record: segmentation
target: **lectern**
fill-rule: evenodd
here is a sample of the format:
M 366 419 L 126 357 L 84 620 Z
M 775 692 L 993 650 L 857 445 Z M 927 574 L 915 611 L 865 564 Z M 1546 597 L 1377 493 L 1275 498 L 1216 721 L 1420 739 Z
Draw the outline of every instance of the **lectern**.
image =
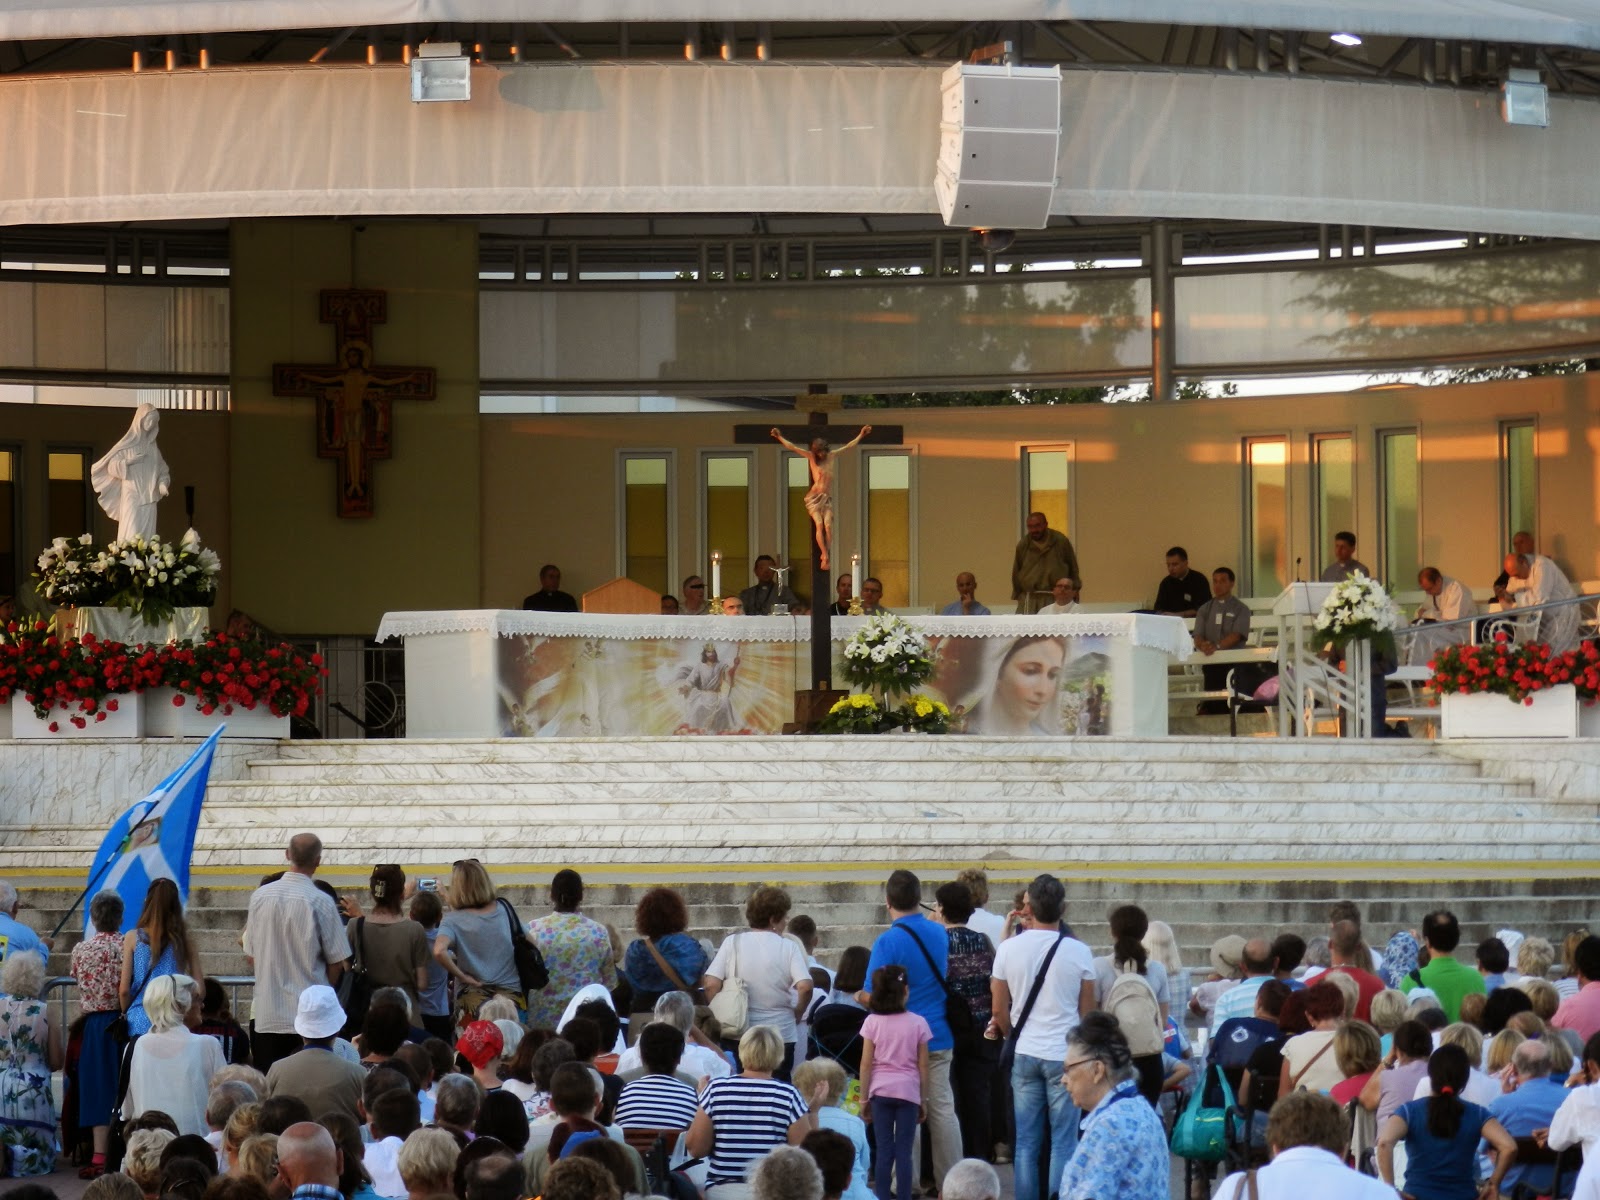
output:
M 1318 658 L 1329 639 L 1314 629 L 1314 621 L 1336 584 L 1319 582 L 1295 582 L 1279 594 L 1272 609 L 1278 628 L 1280 665 L 1279 735 L 1290 736 L 1290 720 L 1299 715 L 1301 736 L 1314 736 L 1311 715 L 1316 705 L 1316 692 L 1320 690 L 1330 705 L 1344 711 L 1346 734 L 1356 737 L 1371 737 L 1371 653 L 1367 640 L 1353 641 L 1345 648 L 1346 669 Z

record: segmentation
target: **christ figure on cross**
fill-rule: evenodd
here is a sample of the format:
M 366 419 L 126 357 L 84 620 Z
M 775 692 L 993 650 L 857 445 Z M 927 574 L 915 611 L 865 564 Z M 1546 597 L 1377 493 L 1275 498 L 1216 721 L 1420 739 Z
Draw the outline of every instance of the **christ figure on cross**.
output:
M 808 451 L 787 440 L 775 426 L 770 432 L 772 437 L 790 451 L 807 459 L 812 483 L 804 498 L 804 505 L 813 522 L 814 532 L 820 558 L 819 566 L 822 571 L 830 570 L 830 554 L 833 531 L 833 512 L 832 489 L 834 468 L 829 445 L 824 438 L 818 437 L 812 440 Z M 844 451 L 855 447 L 873 428 L 864 425 L 857 435 L 838 449 Z

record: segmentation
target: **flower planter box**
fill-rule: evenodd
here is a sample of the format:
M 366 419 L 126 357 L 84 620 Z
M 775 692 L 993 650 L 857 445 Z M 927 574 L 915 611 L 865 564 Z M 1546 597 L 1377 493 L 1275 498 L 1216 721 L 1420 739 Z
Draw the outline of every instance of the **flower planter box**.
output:
M 144 697 L 138 694 L 125 694 L 115 697 L 118 707 L 116 711 L 107 711 L 105 721 L 96 721 L 92 715 L 79 713 L 75 705 L 68 709 L 58 709 L 47 719 L 40 719 L 26 700 L 18 694 L 9 703 L 8 720 L 0 720 L 0 730 L 9 730 L 9 736 L 18 739 L 106 739 L 137 738 L 144 735 Z M 70 720 L 73 715 L 83 716 L 86 724 L 80 729 Z M 52 722 L 59 727 L 53 733 L 49 727 Z M 5 713 L 4 707 L 0 707 L 0 713 Z
M 1575 688 L 1569 683 L 1532 693 L 1532 705 L 1517 703 L 1504 696 L 1491 693 L 1445 693 L 1441 698 L 1441 737 L 1447 739 L 1575 738 L 1579 731 L 1579 706 Z
M 1579 700 L 1577 704 L 1578 714 L 1578 736 L 1584 738 L 1600 738 L 1600 702 L 1589 704 Z
M 290 735 L 290 717 L 274 715 L 264 704 L 250 711 L 235 705 L 233 712 L 225 715 L 220 707 L 209 715 L 201 713 L 192 696 L 186 696 L 182 706 L 172 703 L 178 693 L 172 688 L 161 688 L 145 693 L 145 735 L 151 737 L 206 737 L 220 724 L 226 723 L 225 739 L 238 738 L 288 739 Z

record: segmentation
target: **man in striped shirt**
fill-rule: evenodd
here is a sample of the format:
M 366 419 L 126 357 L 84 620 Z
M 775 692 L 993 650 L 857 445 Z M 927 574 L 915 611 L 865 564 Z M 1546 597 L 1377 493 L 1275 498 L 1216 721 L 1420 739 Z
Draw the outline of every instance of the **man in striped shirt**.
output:
M 335 902 L 311 882 L 321 862 L 322 844 L 314 833 L 299 833 L 290 840 L 286 853 L 288 866 L 281 878 L 258 889 L 251 898 L 243 940 L 244 954 L 253 963 L 255 977 L 251 1041 L 256 1068 L 266 1073 L 277 1060 L 299 1052 L 302 1042 L 294 1027 L 300 995 L 309 986 L 325 984 L 336 988 L 351 952 Z
M 624 1085 L 614 1118 L 616 1124 L 622 1128 L 687 1129 L 693 1121 L 698 1105 L 698 1097 L 694 1088 L 676 1077 L 675 1073 L 684 1050 L 684 1035 L 672 1025 L 657 1021 L 646 1026 L 641 1034 L 638 1045 L 646 1074 Z

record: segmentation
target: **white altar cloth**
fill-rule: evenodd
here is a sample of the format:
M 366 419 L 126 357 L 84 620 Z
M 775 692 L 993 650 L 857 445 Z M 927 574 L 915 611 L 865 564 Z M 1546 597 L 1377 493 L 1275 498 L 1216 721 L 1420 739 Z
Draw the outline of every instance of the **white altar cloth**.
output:
M 499 637 L 528 634 L 556 637 L 599 637 L 629 639 L 678 639 L 689 637 L 736 641 L 810 641 L 810 617 L 693 617 L 646 614 L 573 614 L 491 609 L 487 610 L 405 611 L 384 614 L 376 641 L 447 632 L 487 632 Z M 1127 638 L 1132 644 L 1161 651 L 1182 662 L 1192 651 L 1192 638 L 1182 618 L 1150 614 L 1076 614 L 1061 616 L 909 616 L 902 619 L 921 632 L 931 637 L 1020 637 L 1044 631 L 1063 636 L 1102 636 Z M 832 619 L 833 641 L 844 641 L 868 623 L 871 618 L 837 616 Z
M 406 639 L 407 737 L 605 736 L 628 737 L 710 733 L 776 733 L 792 718 L 793 691 L 808 687 L 810 617 L 703 617 L 525 612 L 512 609 L 386 613 L 376 639 Z M 1085 614 L 1068 616 L 906 617 L 934 645 L 938 672 L 922 690 L 945 700 L 966 732 L 1028 736 L 1090 735 L 1165 736 L 1168 659 L 1186 659 L 1193 643 L 1182 619 L 1148 614 Z M 835 617 L 831 630 L 836 647 L 867 623 L 869 618 Z

